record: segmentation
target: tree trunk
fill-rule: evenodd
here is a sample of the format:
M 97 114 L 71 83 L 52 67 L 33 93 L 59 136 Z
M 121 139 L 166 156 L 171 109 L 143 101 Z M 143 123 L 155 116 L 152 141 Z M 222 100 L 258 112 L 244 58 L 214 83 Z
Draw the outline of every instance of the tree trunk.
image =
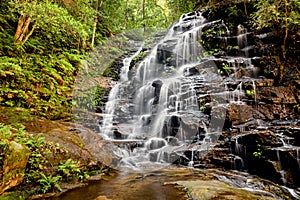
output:
M 29 30 L 30 24 L 32 21 L 33 14 L 32 13 L 28 15 L 24 14 L 20 14 L 22 15 L 19 17 L 17 28 L 14 37 L 17 43 L 21 43 L 23 45 L 33 33 L 33 32 L 35 28 L 35 23 L 30 31 Z M 32 3 L 32 8 L 34 8 L 36 3 L 36 1 L 31 2 L 31 0 L 26 0 L 26 3 Z M 27 9 L 23 7 L 23 11 L 25 12 L 26 10 L 24 9 Z
M 286 43 L 288 36 L 289 32 L 288 23 L 289 12 L 288 14 L 289 11 L 288 10 L 288 2 L 289 4 L 288 0 L 285 0 L 285 34 L 283 43 L 282 48 L 283 58 L 285 61 L 286 57 Z
M 146 0 L 143 0 L 142 5 L 142 12 L 143 26 L 144 34 L 146 31 L 146 26 L 145 17 L 146 19 L 145 13 L 146 15 L 145 10 L 145 6 Z
M 26 34 L 28 31 L 31 20 L 31 17 L 33 16 L 26 17 L 25 15 L 21 15 L 19 19 L 17 29 L 15 34 L 14 37 L 15 38 L 17 42 L 22 42 L 24 37 L 25 38 L 26 38 Z
M 246 17 L 248 15 L 247 10 L 247 0 L 244 0 L 244 10 Z
M 96 33 L 96 31 L 98 20 L 98 16 L 96 13 L 96 16 L 94 17 L 93 32 L 91 45 L 93 49 L 94 46 Z M 101 0 L 100 5 L 100 6 L 99 5 L 99 4 L 98 0 L 96 0 L 95 7 L 95 9 L 98 13 L 98 7 L 100 7 L 102 6 L 102 2 L 103 3 Z

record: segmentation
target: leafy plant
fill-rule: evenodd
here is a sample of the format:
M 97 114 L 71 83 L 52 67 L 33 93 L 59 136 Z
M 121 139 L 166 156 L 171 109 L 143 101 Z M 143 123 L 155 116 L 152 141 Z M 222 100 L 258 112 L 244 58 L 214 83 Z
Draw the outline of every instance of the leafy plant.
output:
M 228 63 L 222 63 L 222 68 L 225 74 L 228 75 L 229 75 L 230 72 L 230 68 Z
M 78 180 L 81 181 L 88 179 L 90 177 L 89 173 L 85 171 L 81 171 L 79 175 L 78 173 Z
M 255 94 L 255 92 L 252 88 L 252 90 L 246 90 L 246 95 L 251 98 L 254 98 Z
M 257 145 L 257 150 L 253 152 L 252 156 L 253 155 L 255 158 L 261 158 L 263 154 L 262 149 L 260 144 Z
M 205 110 L 205 106 L 203 105 L 201 106 L 200 107 L 200 111 L 204 111 Z
M 230 68 L 228 63 L 222 63 L 221 68 L 218 69 L 218 73 L 222 75 L 227 75 L 227 77 L 230 73 Z
M 56 188 L 58 191 L 62 191 L 61 186 L 60 188 L 59 182 L 61 178 L 61 176 L 56 176 L 52 177 L 50 174 L 50 176 L 46 176 L 44 173 L 40 173 L 41 179 L 40 177 L 39 182 L 41 186 L 40 190 L 44 193 L 46 193 L 50 191 L 54 191 Z
M 80 173 L 81 175 L 81 170 L 79 168 L 77 163 L 71 159 L 67 159 L 65 163 L 60 163 L 58 166 L 58 173 L 59 171 L 62 175 L 62 177 L 64 177 L 68 180 L 70 178 L 79 177 Z M 84 177 L 84 174 L 83 175 Z
M 227 27 L 223 24 L 218 24 L 218 23 L 208 28 L 203 30 L 199 43 L 204 47 L 205 51 L 203 56 L 208 56 L 216 54 L 219 54 L 223 55 L 227 51 L 227 47 L 225 43 L 220 40 L 220 38 L 226 36 L 227 32 Z

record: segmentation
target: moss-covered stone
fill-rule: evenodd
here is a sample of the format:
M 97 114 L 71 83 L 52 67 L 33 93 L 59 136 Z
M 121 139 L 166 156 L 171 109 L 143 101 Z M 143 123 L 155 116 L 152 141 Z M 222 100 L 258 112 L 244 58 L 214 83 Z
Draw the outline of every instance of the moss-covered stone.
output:
M 265 194 L 261 194 L 249 191 L 243 189 L 235 188 L 223 182 L 215 180 L 204 181 L 200 180 L 197 180 L 193 181 L 178 181 L 174 183 L 185 188 L 186 189 L 188 194 L 191 199 L 204 200 L 218 199 L 227 200 L 237 200 L 241 199 L 248 200 L 256 199 L 271 200 L 275 200 L 276 198 L 271 197 Z
M 1 179 L 0 194 L 1 194 L 6 190 L 15 186 L 19 184 L 23 181 L 23 175 L 30 155 L 30 151 L 27 148 L 20 144 L 14 141 L 10 141 L 12 142 L 8 142 L 8 147 L 6 151 L 6 155 L 4 159 L 3 166 L 3 174 L 0 174 Z

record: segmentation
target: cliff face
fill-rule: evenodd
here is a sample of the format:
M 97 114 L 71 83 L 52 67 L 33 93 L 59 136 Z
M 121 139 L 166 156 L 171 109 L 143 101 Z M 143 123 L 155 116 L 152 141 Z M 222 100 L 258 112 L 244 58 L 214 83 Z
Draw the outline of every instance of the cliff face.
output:
M 242 91 L 241 96 L 234 96 L 229 100 L 226 112 L 226 119 L 223 132 L 216 146 L 204 158 L 201 151 L 187 150 L 185 154 L 194 161 L 194 166 L 208 166 L 212 164 L 216 166 L 223 166 L 229 169 L 245 170 L 283 185 L 291 187 L 299 187 L 300 182 L 299 159 L 299 136 L 300 132 L 299 111 L 299 70 L 298 56 L 294 54 L 300 50 L 296 45 L 298 36 L 292 33 L 286 44 L 284 53 L 282 49 L 282 43 L 283 35 L 278 35 L 279 30 L 264 29 L 256 30 L 255 23 L 251 17 L 256 10 L 252 4 L 235 3 L 219 5 L 215 7 L 206 9 L 203 14 L 210 21 L 222 19 L 222 24 L 205 28 L 200 42 L 207 51 L 216 58 L 215 62 L 219 73 L 224 79 L 227 91 Z M 210 103 L 210 98 L 202 100 L 204 107 Z M 181 159 L 181 162 L 188 164 L 189 160 Z

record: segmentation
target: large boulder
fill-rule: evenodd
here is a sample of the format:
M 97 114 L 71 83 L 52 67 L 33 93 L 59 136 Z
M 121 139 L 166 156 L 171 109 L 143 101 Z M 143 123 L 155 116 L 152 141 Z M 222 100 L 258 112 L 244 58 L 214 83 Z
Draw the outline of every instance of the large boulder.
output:
M 94 165 L 99 165 L 103 164 L 109 167 L 114 157 L 113 150 L 117 147 L 111 143 L 105 141 L 101 136 L 90 129 L 85 127 L 81 125 L 70 122 L 57 121 L 39 120 L 37 122 L 31 123 L 26 124 L 26 130 L 33 134 L 37 134 L 43 136 L 48 141 L 54 143 L 58 143 L 61 148 L 66 150 L 62 153 L 56 154 L 51 154 L 47 155 L 52 165 L 56 165 L 61 162 L 70 158 L 81 163 L 81 165 L 85 166 Z

